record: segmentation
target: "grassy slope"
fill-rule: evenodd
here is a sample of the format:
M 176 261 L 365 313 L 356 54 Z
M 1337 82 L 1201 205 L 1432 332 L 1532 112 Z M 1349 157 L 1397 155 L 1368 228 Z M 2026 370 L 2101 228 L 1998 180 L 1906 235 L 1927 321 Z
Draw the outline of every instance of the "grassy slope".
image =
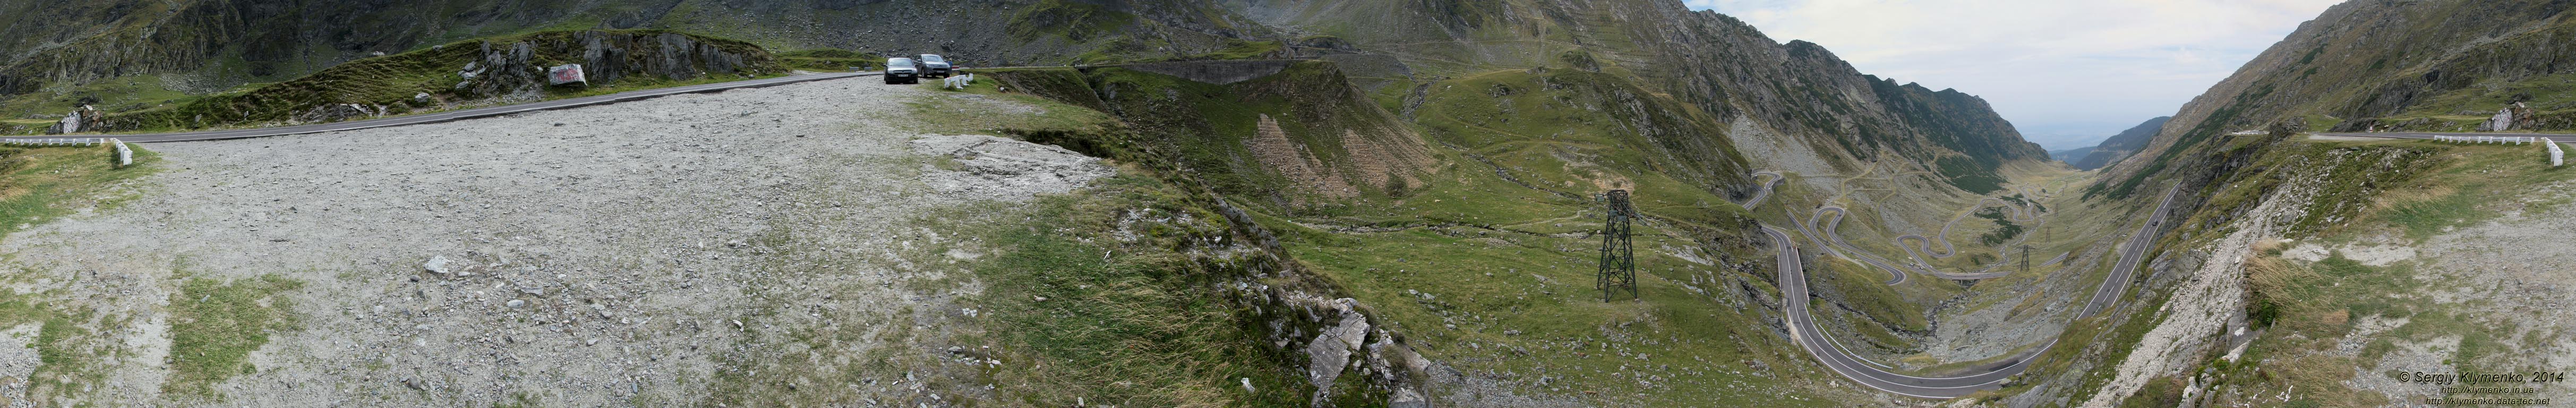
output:
M 1291 252 L 1412 337 L 1429 357 L 1471 373 L 1508 373 L 1505 386 L 1523 394 L 1582 399 L 1594 404 L 1725 405 L 1772 403 L 1831 405 L 1803 384 L 1829 374 L 1813 370 L 1804 355 L 1768 328 L 1770 306 L 1751 302 L 1733 291 L 1771 292 L 1767 269 L 1747 264 L 1748 273 L 1686 259 L 1719 259 L 1738 265 L 1759 257 L 1739 233 L 1750 225 L 1749 213 L 1708 188 L 1709 180 L 1679 180 L 1670 175 L 1684 165 L 1656 155 L 1624 121 L 1588 119 L 1548 87 L 1531 85 L 1541 77 L 1523 72 L 1496 72 L 1441 84 L 1418 115 L 1429 137 L 1466 148 L 1465 152 L 1434 148 L 1442 162 L 1423 184 L 1400 196 L 1374 190 L 1339 207 L 1322 209 L 1266 204 L 1259 192 L 1276 177 L 1228 161 L 1239 153 L 1253 113 L 1285 114 L 1291 101 L 1236 94 L 1220 87 L 1113 69 L 1098 69 L 1089 81 L 1064 78 L 1046 82 L 1081 90 L 1046 92 L 1066 105 L 1120 106 L 1122 111 L 1193 117 L 1176 121 L 1124 117 L 1150 141 L 1160 129 L 1190 129 L 1186 139 L 1169 141 L 1175 156 L 1208 171 L 1195 174 L 1260 210 L 1265 226 L 1279 233 Z M 1596 238 L 1581 234 L 1599 228 L 1597 204 L 1584 197 L 1616 182 L 1639 190 L 1637 206 L 1654 220 L 1639 225 L 1638 243 L 1641 301 L 1601 302 L 1592 285 Z M 1117 100 L 1099 102 L 1090 84 L 1113 84 L 1118 95 L 1177 96 L 1188 110 L 1132 108 Z M 1858 308 L 1917 331 L 1925 324 L 1920 313 L 1892 313 L 1889 305 L 1871 303 Z M 1025 88 L 1049 87 L 1028 78 L 1075 75 L 1066 70 L 998 74 Z M 1533 188 L 1507 180 L 1466 153 L 1484 157 Z M 1484 94 L 1497 83 L 1522 91 L 1499 98 Z M 1550 80 L 1584 87 L 1585 73 Z M 1313 123 L 1283 124 L 1294 134 Z M 1878 330 L 1880 342 L 1899 342 Z
M 326 104 L 382 105 L 397 113 L 457 108 L 444 100 L 471 100 L 499 95 L 457 95 L 453 85 L 464 80 L 456 70 L 479 58 L 481 42 L 504 44 L 526 41 L 542 44 L 569 43 L 576 31 L 541 31 L 524 34 L 473 39 L 398 54 L 354 60 L 288 81 L 253 85 L 212 95 L 188 95 L 166 90 L 150 77 L 94 83 L 67 94 L 31 93 L 0 103 L 0 113 L 37 114 L 62 109 L 85 98 L 96 97 L 120 132 L 172 130 L 266 124 L 286 120 L 293 114 Z M 546 87 L 541 99 L 555 99 L 741 79 L 737 77 L 662 78 L 645 75 L 629 75 L 612 82 L 600 82 L 588 87 Z M 776 75 L 785 70 L 757 44 L 696 35 L 697 40 L 742 55 L 754 75 Z M 540 46 L 532 65 L 545 66 L 580 62 L 578 49 Z M 413 98 L 422 92 L 436 96 L 440 101 L 423 102 Z M 662 31 L 634 30 L 618 33 L 653 34 Z
M 2203 363 L 2218 371 L 2218 382 L 2248 395 L 2290 394 L 2290 403 L 2317 406 L 2361 406 L 2388 403 L 2383 394 L 2350 389 L 2342 382 L 2355 375 L 2349 367 L 2366 366 L 2394 348 L 2395 342 L 2419 342 L 2446 336 L 2461 337 L 2445 361 L 2469 371 L 2530 370 L 2523 356 L 2503 355 L 2505 336 L 2516 331 L 2511 323 L 2470 313 L 2457 306 L 2433 301 L 2424 294 L 2449 289 L 2452 284 L 2418 279 L 2415 261 L 2370 267 L 2337 254 L 2313 263 L 2281 259 L 2282 244 L 2261 249 L 2247 267 L 2254 297 L 2248 314 L 2268 323 L 2267 331 L 2249 346 L 2241 363 L 2212 360 Z M 2427 157 L 2405 167 L 2401 176 L 2361 195 L 2338 201 L 2319 200 L 2320 206 L 2349 203 L 2338 215 L 2350 221 L 2302 223 L 2306 230 L 2289 237 L 2317 244 L 2348 243 L 2366 236 L 2391 236 L 2418 242 L 2450 228 L 2472 226 L 2501 215 L 2497 206 L 2519 206 L 2528 213 L 2564 203 L 2550 202 L 2491 203 L 2488 197 L 2516 197 L 2532 192 L 2532 188 L 2576 179 L 2576 171 L 2549 168 L 2533 146 L 2445 145 L 2415 141 L 2311 142 L 2304 149 L 2407 149 L 2427 152 Z M 2360 320 L 2373 316 L 2408 319 L 2405 324 L 2365 338 L 2358 357 L 2329 354 Z M 2374 169 L 2355 168 L 2337 171 L 2359 173 Z M 2297 152 L 2284 152 L 2269 159 L 2282 159 Z M 2336 186 L 2337 191 L 2359 186 Z
M 1068 406 L 1080 404 L 1134 406 L 1284 406 L 1304 404 L 1312 391 L 1300 371 L 1283 369 L 1304 363 L 1304 355 L 1263 346 L 1262 330 L 1207 284 L 1229 266 L 1202 247 L 1227 233 L 1222 217 L 1209 211 L 1210 198 L 1171 182 L 1167 173 L 1113 159 L 1127 175 L 1104 180 L 1079 193 L 1041 198 L 1032 208 L 991 215 L 992 209 L 960 210 L 960 214 L 924 217 L 926 227 L 982 237 L 980 245 L 921 249 L 931 259 L 945 259 L 947 250 L 991 251 L 994 255 L 960 265 L 988 287 L 974 303 L 985 310 L 984 327 L 964 342 L 988 344 L 1010 368 L 982 370 L 978 384 L 994 384 L 1006 405 Z M 1099 156 L 1157 162 L 1121 142 L 1135 135 L 1111 116 L 1089 108 L 1024 94 L 1001 92 L 996 81 L 985 80 L 969 88 L 914 102 L 905 122 L 921 133 L 1000 134 L 1071 147 Z M 1029 111 L 996 111 L 986 98 L 1037 108 Z M 1334 405 L 1364 405 L 1365 392 L 1338 395 Z M 1345 387 L 1358 378 L 1344 375 Z M 744 394 L 746 400 L 770 399 Z M 1100 239 L 1128 235 L 1135 239 Z
M 846 71 L 857 70 L 862 71 L 871 70 L 884 64 L 886 57 L 865 53 L 836 49 L 808 49 L 775 54 L 782 64 L 789 68 L 813 71 Z
M 2450 359 L 2468 370 L 2487 368 L 2512 369 L 2496 356 L 2498 339 L 2482 333 L 2510 333 L 2495 320 L 2474 318 L 2426 300 L 2420 294 L 2442 285 L 2417 279 L 2410 263 L 2372 267 L 2335 255 L 2316 263 L 2286 261 L 2278 244 L 2259 248 L 2247 265 L 2251 295 L 2247 314 L 2266 330 L 2235 363 L 2208 356 L 2201 364 L 2216 374 L 2209 379 L 2243 396 L 2289 393 L 2289 404 L 2301 406 L 2370 406 L 2387 402 L 2377 393 L 2356 392 L 2343 385 L 2355 368 L 2390 350 L 2392 340 L 2421 341 L 2444 335 L 2466 335 Z M 2334 142 L 2290 140 L 2264 147 L 2251 172 L 2213 194 L 2204 208 L 2230 209 L 2253 205 L 2282 181 L 2272 173 L 2293 162 L 2322 157 L 2364 155 L 2339 161 L 2304 217 L 2294 222 L 2286 237 L 2326 244 L 2350 242 L 2369 234 L 2419 241 L 2448 228 L 2471 226 L 2501 214 L 2480 204 L 2484 197 L 2515 196 L 2533 187 L 2576 178 L 2576 173 L 2548 168 L 2533 146 L 2447 145 L 2421 141 Z M 2060 347 L 2049 352 L 2032 372 L 2063 372 L 2078 354 L 2112 358 L 2099 364 L 2116 365 L 2125 353 L 2097 354 L 2101 350 L 2127 350 L 2161 319 L 2159 315 L 2122 320 L 2083 319 L 2070 326 L 2070 338 L 2089 337 L 2109 342 L 2101 347 Z M 2328 353 L 2361 317 L 2374 316 L 2411 319 L 2408 323 L 2369 339 L 2358 360 Z M 2186 247 L 2192 238 L 2218 236 L 2208 225 L 2218 225 L 2233 211 L 2199 211 L 2168 233 L 2165 248 Z M 2100 370 L 2085 376 L 2076 399 L 2081 400 L 2110 376 Z M 2130 398 L 2132 405 L 2165 397 L 2154 384 Z M 2163 296 L 2149 293 L 2144 310 L 2155 310 Z M 2238 149 L 2264 142 L 2235 139 Z M 2023 390 L 2009 387 L 2004 394 Z

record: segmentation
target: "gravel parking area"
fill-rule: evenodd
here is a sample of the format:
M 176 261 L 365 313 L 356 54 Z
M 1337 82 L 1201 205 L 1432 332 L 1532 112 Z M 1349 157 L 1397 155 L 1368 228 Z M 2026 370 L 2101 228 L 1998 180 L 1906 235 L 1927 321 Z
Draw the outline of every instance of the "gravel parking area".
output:
M 944 302 L 976 290 L 973 284 L 914 285 L 941 278 L 918 251 L 962 239 L 911 225 L 930 210 L 1064 192 L 1115 171 L 1071 152 L 1006 140 L 919 136 L 887 122 L 927 90 L 862 77 L 444 123 L 289 137 L 153 145 L 164 166 L 121 205 L 53 221 L 0 240 L 0 270 L 13 270 L 12 288 L 59 307 L 89 308 L 102 317 L 84 328 L 114 344 L 103 381 L 70 394 L 102 406 L 485 406 L 535 399 L 547 406 L 697 406 L 729 378 L 760 378 L 762 370 L 781 365 L 842 368 L 865 356 L 910 352 L 896 344 L 926 335 L 959 310 Z M 284 295 L 298 321 L 246 357 L 253 368 L 214 385 L 215 398 L 167 393 L 173 310 L 190 304 L 172 297 L 189 277 L 236 281 L 268 274 L 302 282 Z M 848 396 L 851 403 L 907 401 L 903 374 L 851 373 L 851 383 L 808 385 Z M 933 166 L 935 153 L 958 158 Z

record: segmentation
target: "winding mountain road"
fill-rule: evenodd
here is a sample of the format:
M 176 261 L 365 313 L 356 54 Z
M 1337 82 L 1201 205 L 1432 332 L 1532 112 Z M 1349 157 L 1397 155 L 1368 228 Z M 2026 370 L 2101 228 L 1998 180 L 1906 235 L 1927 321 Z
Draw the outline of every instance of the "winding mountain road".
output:
M 1843 239 L 1838 232 L 1838 225 L 1849 211 L 1839 206 L 1826 206 L 1818 208 L 1810 218 L 1800 221 L 1791 213 L 1792 220 L 1813 240 L 1820 236 L 1829 253 L 1843 254 L 1891 273 L 1893 277 L 1887 284 L 1892 285 L 1904 283 L 1909 272 L 1956 280 L 1975 280 L 1996 278 L 2010 275 L 2012 271 L 1999 271 L 1958 273 L 1941 271 L 1928 265 L 1923 259 L 1927 256 L 1934 259 L 1950 257 L 1956 250 L 1946 238 L 1958 221 L 1973 213 L 1975 208 L 2002 207 L 2009 211 L 2007 220 L 2029 222 L 2037 220 L 2037 211 L 2029 206 L 2015 206 L 2005 200 L 1989 197 L 1983 199 L 1970 212 L 1955 217 L 1943 226 L 1938 238 L 1928 238 L 1915 234 L 1902 235 L 1895 238 L 1899 247 L 1905 250 L 1914 261 L 1911 265 L 1903 265 L 1882 258 L 1863 250 Z M 1931 243 L 1937 241 L 1944 247 L 1938 252 L 1931 250 Z M 1918 247 L 1905 245 L 1910 240 Z
M 1808 307 L 1810 294 L 1807 287 L 1800 254 L 1785 231 L 1770 225 L 1762 228 L 1775 244 L 1780 284 L 1792 339 L 1829 369 L 1864 386 L 1906 396 L 1943 399 L 1956 398 L 1984 390 L 2000 388 L 2003 380 L 2026 370 L 2036 355 L 2053 347 L 2057 339 L 1997 361 L 1965 369 L 1972 374 L 1944 377 L 1919 377 L 1890 372 L 1841 348 L 1815 323 Z M 2157 230 L 2169 214 L 2179 188 L 2170 188 L 2163 200 L 2122 248 L 2121 259 L 2094 294 L 2078 318 L 2096 315 L 2118 301 Z M 1792 221 L 1807 229 L 1812 221 L 1798 221 L 1792 212 Z
M 1905 234 L 1894 238 L 1899 248 L 1905 250 L 1920 272 L 1950 279 L 1985 279 L 2009 275 L 2011 272 L 1950 273 L 1940 272 L 1929 266 L 1925 258 L 1940 259 L 1955 255 L 1955 247 L 1947 238 L 1957 223 L 1973 215 L 1982 208 L 1997 207 L 2005 209 L 2005 219 L 2014 222 L 2034 222 L 2038 220 L 2038 212 L 2034 206 L 2026 203 L 2018 206 L 2008 201 L 1993 197 L 1984 197 L 1967 212 L 1959 214 L 1944 224 L 1941 230 L 1933 237 L 1928 238 L 1918 234 Z M 1942 248 L 1935 252 L 1931 245 L 1937 241 Z M 1906 245 L 1909 240 L 1914 242 L 1912 246 Z
M 803 82 L 881 75 L 873 72 L 819 73 L 632 91 L 610 94 L 442 112 L 387 117 L 363 120 L 276 127 L 187 132 L 142 134 L 62 135 L 0 138 L 0 140 L 35 140 L 74 137 L 115 138 L 128 143 L 146 143 L 221 140 L 317 133 L 441 122 L 620 102 L 680 94 L 714 92 L 735 89 L 764 87 Z
M 1763 171 L 1753 174 L 1758 178 L 1762 176 L 1769 176 L 1770 178 L 1766 181 L 1757 182 L 1761 187 L 1754 196 L 1745 202 L 1742 206 L 1748 209 L 1757 207 L 1766 200 L 1776 185 L 1785 179 L 1785 176 L 1780 173 L 1773 171 Z
M 2431 139 L 2437 136 L 2461 136 L 2465 137 L 2484 136 L 2525 137 L 2537 137 L 2560 143 L 2576 143 L 2576 135 L 2541 134 L 2527 133 L 2489 133 L 2417 132 L 2348 132 L 2344 133 L 2315 133 L 2316 135 L 2331 136 L 2363 137 L 2405 139 Z

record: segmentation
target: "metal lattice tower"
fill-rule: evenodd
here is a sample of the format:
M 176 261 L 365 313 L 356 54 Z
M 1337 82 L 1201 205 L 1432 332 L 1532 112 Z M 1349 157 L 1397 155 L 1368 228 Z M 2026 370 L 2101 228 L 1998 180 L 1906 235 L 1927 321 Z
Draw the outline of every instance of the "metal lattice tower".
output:
M 1635 281 L 1633 250 L 1631 239 L 1631 222 L 1637 215 L 1630 203 L 1628 190 L 1611 190 L 1602 196 L 1607 214 L 1604 227 L 1597 283 L 1605 302 L 1611 301 L 1616 290 L 1625 289 L 1632 299 L 1638 297 Z
M 2031 271 L 2031 268 L 2029 258 L 2032 247 L 2026 244 L 2023 244 L 2018 246 L 2023 251 L 2021 261 L 2022 271 L 2026 272 Z

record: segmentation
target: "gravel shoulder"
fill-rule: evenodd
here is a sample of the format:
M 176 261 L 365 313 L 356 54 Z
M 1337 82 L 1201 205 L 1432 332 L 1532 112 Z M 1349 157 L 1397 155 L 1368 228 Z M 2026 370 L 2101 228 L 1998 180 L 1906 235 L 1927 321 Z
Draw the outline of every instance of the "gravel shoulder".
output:
M 1069 151 L 991 137 L 918 135 L 890 122 L 927 89 L 844 79 L 453 122 L 300 136 L 155 145 L 167 167 L 120 207 L 61 219 L 0 239 L 0 268 L 13 271 L 12 288 L 59 307 L 89 308 L 97 317 L 82 324 L 109 349 L 102 380 L 69 393 L 74 400 L 108 406 L 484 406 L 533 400 L 552 406 L 696 405 L 725 393 L 725 384 L 793 364 L 851 380 L 809 389 L 852 404 L 894 403 L 919 397 L 920 378 L 856 368 L 913 350 L 960 310 L 945 302 L 976 291 L 921 263 L 945 259 L 917 253 L 961 238 L 918 227 L 913 220 L 934 209 L 1025 201 L 1034 195 L 1066 192 L 1115 171 Z M 213 386 L 215 397 L 169 392 L 172 310 L 192 305 L 173 296 L 189 277 L 236 281 L 271 275 L 303 282 L 285 293 L 298 328 L 276 332 L 245 358 L 250 367 Z

